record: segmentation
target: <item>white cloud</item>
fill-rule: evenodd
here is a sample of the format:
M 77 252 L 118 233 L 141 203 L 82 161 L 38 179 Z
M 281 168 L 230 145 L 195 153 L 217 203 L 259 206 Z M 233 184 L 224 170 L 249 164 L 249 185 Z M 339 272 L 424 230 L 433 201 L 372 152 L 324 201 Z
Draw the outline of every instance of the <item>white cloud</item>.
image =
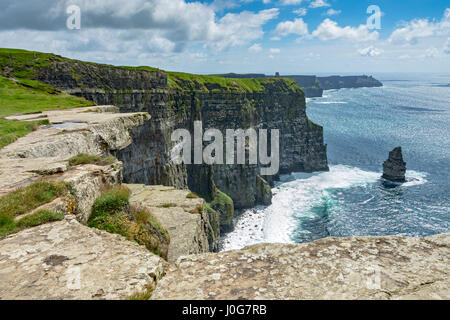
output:
M 275 32 L 281 36 L 286 36 L 290 34 L 294 34 L 303 36 L 308 34 L 308 27 L 306 23 L 304 22 L 302 18 L 298 18 L 293 21 L 288 21 L 280 22 L 277 26 L 275 30 Z
M 440 54 L 439 50 L 438 49 L 434 47 L 431 47 L 427 49 L 425 53 L 425 57 L 428 58 L 435 58 L 439 56 Z
M 281 37 L 277 36 L 273 36 L 275 37 L 271 37 L 270 40 L 273 41 L 280 41 L 281 39 Z
M 261 44 L 257 44 L 259 43 L 255 44 L 250 47 L 249 48 L 248 50 L 253 53 L 257 53 L 262 51 L 263 50 Z
M 110 30 L 111 34 L 118 31 L 130 40 L 134 38 L 139 42 L 138 46 L 144 48 L 146 39 L 155 40 L 151 47 L 160 47 L 164 52 L 170 50 L 177 52 L 191 45 L 202 44 L 206 48 L 218 51 L 225 50 L 231 47 L 245 45 L 264 36 L 263 25 L 278 15 L 280 11 L 276 8 L 254 12 L 243 11 L 238 13 L 229 13 L 220 18 L 215 11 L 238 6 L 248 0 L 231 1 L 217 0 L 209 4 L 198 1 L 192 2 L 185 0 L 112 0 L 108 1 L 92 0 L 76 0 L 76 4 L 82 8 L 82 30 L 90 30 L 94 35 L 98 29 Z M 19 2 L 12 0 L 1 0 L 6 2 L 4 10 L 0 12 L 0 30 L 42 30 L 54 32 L 60 31 L 67 33 L 69 38 L 74 34 L 66 29 L 65 20 L 67 19 L 66 4 L 73 0 L 47 0 L 48 6 L 38 6 L 34 0 L 23 0 Z M 88 44 L 96 45 L 102 43 L 101 39 L 92 38 Z M 87 48 L 87 44 L 82 42 L 80 44 Z
M 369 46 L 369 47 L 361 49 L 358 50 L 358 53 L 362 56 L 373 57 L 381 55 L 383 52 L 383 50 L 376 48 L 373 46 Z
M 229 13 L 224 16 L 218 23 L 211 26 L 205 46 L 207 48 L 219 51 L 224 50 L 230 47 L 243 45 L 257 39 L 260 39 L 264 34 L 262 26 L 270 20 L 278 16 L 279 10 L 275 8 L 271 9 L 265 10 L 256 13 L 245 11 L 238 14 Z
M 283 5 L 298 5 L 302 3 L 304 1 L 302 0 L 281 0 L 280 4 Z
M 335 15 L 339 15 L 342 11 L 341 10 L 337 10 L 330 8 L 331 9 L 327 10 L 326 15 L 331 16 Z
M 377 31 L 370 32 L 366 25 L 361 25 L 358 27 L 352 27 L 348 26 L 344 27 L 339 27 L 337 23 L 327 18 L 324 20 L 312 34 L 312 36 L 320 39 L 326 41 L 326 40 L 345 39 L 359 42 L 366 41 L 373 41 L 377 40 L 379 35 Z
M 299 16 L 305 16 L 307 13 L 307 9 L 305 8 L 301 8 L 294 10 L 293 13 Z
M 278 48 L 270 48 L 270 53 L 273 54 L 278 54 L 282 51 Z
M 450 35 L 450 9 L 446 8 L 443 18 L 438 22 L 434 22 L 427 19 L 415 19 L 411 21 L 406 23 L 401 27 L 393 31 L 391 35 L 388 40 L 390 43 L 397 44 L 406 44 L 413 45 L 417 44 L 419 39 L 423 38 L 427 38 L 433 36 Z
M 450 36 L 447 40 L 445 46 L 444 44 L 443 52 L 446 54 L 450 54 Z
M 311 2 L 309 6 L 311 8 L 327 7 L 332 6 L 325 0 L 315 0 Z

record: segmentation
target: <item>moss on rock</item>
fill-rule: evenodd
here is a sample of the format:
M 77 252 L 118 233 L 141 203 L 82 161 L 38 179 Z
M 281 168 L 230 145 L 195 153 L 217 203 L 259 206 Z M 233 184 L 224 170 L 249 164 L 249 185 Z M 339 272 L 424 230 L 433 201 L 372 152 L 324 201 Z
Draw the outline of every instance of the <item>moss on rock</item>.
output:
M 222 232 L 226 232 L 231 230 L 233 226 L 234 212 L 234 204 L 232 199 L 226 194 L 216 188 L 215 194 L 213 199 L 210 204 L 211 208 L 219 213 L 220 224 L 220 228 Z
M 131 191 L 127 188 L 123 186 L 117 186 L 107 191 L 99 198 L 94 203 L 91 216 L 88 222 L 88 226 L 107 231 L 108 232 L 118 234 L 123 236 L 129 240 L 145 246 L 148 250 L 166 259 L 167 259 L 168 249 L 170 238 L 168 232 L 161 225 L 148 209 L 144 208 L 130 206 L 129 201 Z

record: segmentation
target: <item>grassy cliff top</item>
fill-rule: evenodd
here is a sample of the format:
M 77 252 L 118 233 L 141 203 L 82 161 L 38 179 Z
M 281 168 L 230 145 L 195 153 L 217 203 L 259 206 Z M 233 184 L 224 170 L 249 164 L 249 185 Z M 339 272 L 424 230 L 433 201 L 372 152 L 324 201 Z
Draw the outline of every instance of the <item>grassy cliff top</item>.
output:
M 199 75 L 177 72 L 166 72 L 168 80 L 168 87 L 172 89 L 178 89 L 191 91 L 220 92 L 263 92 L 270 88 L 276 87 L 279 92 L 296 92 L 301 93 L 301 90 L 293 80 L 289 79 L 262 78 L 258 79 L 248 78 L 241 79 L 227 78 L 210 75 Z M 145 66 L 134 67 L 130 66 L 115 66 L 74 60 L 49 53 L 45 53 L 16 49 L 0 48 L 0 73 L 7 74 L 19 79 L 35 79 L 37 69 L 50 66 L 53 62 L 62 61 L 67 61 L 73 63 L 83 63 L 107 67 L 117 69 L 123 69 L 136 72 L 165 72 L 156 68 Z
M 167 72 L 169 87 L 186 90 L 201 91 L 224 92 L 263 92 L 272 87 L 276 87 L 281 92 L 286 92 L 290 91 L 295 92 L 302 93 L 302 90 L 298 86 L 294 80 L 290 79 L 264 78 L 228 78 L 212 75 L 199 75 L 176 72 Z

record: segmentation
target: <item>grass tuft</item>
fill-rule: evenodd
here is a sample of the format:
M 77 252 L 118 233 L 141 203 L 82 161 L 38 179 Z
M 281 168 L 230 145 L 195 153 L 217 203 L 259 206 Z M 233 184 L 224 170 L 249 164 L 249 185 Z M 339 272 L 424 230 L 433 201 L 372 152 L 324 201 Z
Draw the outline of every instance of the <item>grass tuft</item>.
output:
M 144 291 L 140 292 L 138 292 L 129 297 L 128 300 L 140 300 L 145 301 L 150 299 L 154 290 L 154 287 L 150 285 L 146 287 Z
M 8 120 L 0 118 L 0 149 L 22 137 L 33 131 L 37 130 L 41 125 L 47 125 L 49 124 L 48 120 L 33 121 L 29 122 L 24 122 L 13 120 Z
M 39 181 L 28 186 L 19 188 L 15 190 L 7 195 L 0 198 L 0 216 L 5 216 L 14 217 L 28 212 L 45 204 L 50 202 L 59 197 L 67 193 L 68 189 L 64 182 L 59 182 Z
M 102 157 L 97 155 L 87 154 L 82 153 L 73 157 L 68 160 L 70 166 L 74 166 L 81 165 L 89 164 L 102 165 L 100 166 L 113 164 L 116 160 L 113 156 Z
M 107 191 L 99 198 L 94 203 L 91 216 L 88 222 L 88 226 L 124 236 L 128 240 L 137 242 L 138 244 L 143 245 L 150 251 L 167 259 L 167 252 L 170 239 L 168 232 L 164 229 L 153 215 L 148 209 L 130 206 L 129 199 L 131 193 L 129 189 L 123 186 L 117 186 Z
M 169 208 L 176 207 L 177 205 L 173 203 L 165 203 L 167 204 L 163 204 L 161 207 L 165 208 Z
M 16 224 L 17 227 L 21 229 L 25 228 L 32 227 L 51 222 L 63 220 L 65 215 L 61 214 L 52 212 L 45 210 L 41 210 L 39 211 L 34 213 L 26 216 L 19 220 Z
M 201 198 L 195 193 L 190 193 L 185 197 L 188 199 L 192 199 Z

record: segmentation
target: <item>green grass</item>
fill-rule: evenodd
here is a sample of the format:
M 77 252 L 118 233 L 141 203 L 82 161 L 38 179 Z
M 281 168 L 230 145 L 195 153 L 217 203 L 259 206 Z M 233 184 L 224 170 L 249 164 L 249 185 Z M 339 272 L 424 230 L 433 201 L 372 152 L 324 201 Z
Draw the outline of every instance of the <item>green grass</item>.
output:
M 170 238 L 167 230 L 163 228 L 154 216 L 145 208 L 131 207 L 129 201 L 131 191 L 124 186 L 116 186 L 106 192 L 94 202 L 91 215 L 88 222 L 88 226 L 123 236 L 130 241 L 134 241 L 141 245 L 143 245 L 150 251 L 167 259 L 167 251 Z
M 171 203 L 167 203 L 165 204 L 164 204 L 160 207 L 166 208 L 170 208 L 175 207 L 178 205 Z
M 286 91 L 301 92 L 302 91 L 294 80 L 286 78 L 280 79 L 270 78 L 250 79 L 240 78 L 236 79 L 210 75 L 198 75 L 176 72 L 167 72 L 168 76 L 169 87 L 185 90 L 199 91 L 236 92 L 264 92 L 269 85 L 278 85 L 281 89 Z
M 84 99 L 60 93 L 52 87 L 33 80 L 21 79 L 16 82 L 1 76 L 0 77 L 0 149 L 21 137 L 37 129 L 40 125 L 49 124 L 48 120 L 42 120 L 30 122 L 21 122 L 13 120 L 7 120 L 1 118 L 15 114 L 32 114 L 47 110 L 72 108 L 90 106 L 94 104 Z
M 149 300 L 152 295 L 153 291 L 154 291 L 154 287 L 149 285 L 149 286 L 146 287 L 144 291 L 140 292 L 138 292 L 129 297 L 128 300 L 140 300 L 144 301 Z
M 195 193 L 190 193 L 188 194 L 187 194 L 186 198 L 188 199 L 192 199 L 201 198 Z
M 49 66 L 52 60 L 60 60 L 64 59 L 53 54 L 30 51 L 18 49 L 0 48 L 0 68 L 7 66 L 13 69 L 14 77 L 19 78 L 27 78 L 29 79 L 34 78 L 36 70 L 41 67 Z
M 95 104 L 82 98 L 81 98 L 61 93 L 57 94 L 55 90 L 51 87 L 34 80 L 21 79 L 16 82 L 7 78 L 0 76 L 0 117 L 10 116 L 15 114 L 36 113 L 34 112 L 59 109 L 57 110 L 91 106 Z M 26 87 L 20 83 L 27 83 Z
M 55 221 L 59 221 L 64 219 L 64 215 L 62 214 L 52 212 L 45 210 L 41 210 L 39 211 L 34 213 L 26 216 L 21 219 L 17 221 L 16 226 L 20 229 L 28 228 Z
M 68 162 L 70 166 L 75 166 L 89 164 L 93 164 L 102 166 L 107 165 L 113 164 L 116 160 L 113 156 L 102 157 L 97 155 L 87 154 L 81 153 L 69 159 Z
M 65 216 L 47 211 L 40 211 L 26 216 L 16 222 L 15 217 L 29 212 L 67 193 L 68 188 L 64 182 L 57 182 L 39 181 L 28 186 L 19 188 L 8 194 L 0 198 L 0 238 L 27 228 L 53 221 L 62 220 Z
M 19 188 L 0 198 L 0 216 L 14 217 L 28 212 L 54 200 L 55 199 L 67 193 L 68 189 L 67 185 L 63 182 L 39 181 L 28 186 Z
M 8 120 L 0 118 L 0 149 L 7 145 L 15 141 L 19 138 L 24 136 L 31 132 L 36 130 L 42 125 L 47 125 L 49 124 L 48 120 L 43 120 L 27 122 L 23 122 L 14 120 Z
M 52 212 L 45 210 L 41 210 L 26 216 L 16 222 L 12 217 L 0 215 L 0 239 L 6 236 L 11 234 L 16 233 L 25 229 L 33 227 L 52 222 L 59 221 L 64 219 L 64 215 L 62 214 Z

